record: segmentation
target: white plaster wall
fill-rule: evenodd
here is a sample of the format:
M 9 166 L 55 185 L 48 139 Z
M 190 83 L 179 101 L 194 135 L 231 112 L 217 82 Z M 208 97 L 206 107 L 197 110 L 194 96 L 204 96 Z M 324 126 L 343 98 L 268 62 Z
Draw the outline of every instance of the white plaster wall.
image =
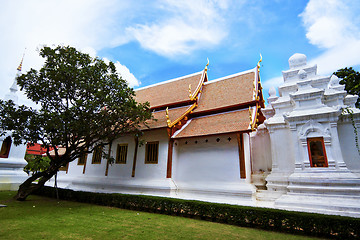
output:
M 293 171 L 295 166 L 294 151 L 292 141 L 290 134 L 290 130 L 287 128 L 280 128 L 270 133 L 271 145 L 271 150 L 273 165 L 273 169 L 271 170 L 275 171 L 274 170 L 282 172 L 291 172 Z
M 341 123 L 343 124 L 338 124 L 338 131 L 341 150 L 343 157 L 344 160 L 349 170 L 360 172 L 360 156 L 356 147 L 354 129 L 351 123 Z M 360 132 L 360 128 L 358 126 L 357 129 L 358 133 Z M 358 134 L 359 139 L 360 138 L 360 134 Z
M 110 153 L 112 157 L 116 158 L 117 145 L 119 144 L 128 143 L 128 150 L 126 164 L 115 164 L 109 165 L 107 178 L 136 179 L 140 180 L 143 179 L 151 179 L 153 180 L 166 178 L 167 163 L 168 145 L 168 137 L 166 129 L 157 129 L 159 130 L 145 131 L 143 135 L 138 142 L 142 141 L 143 145 L 139 144 L 135 170 L 135 178 L 131 177 L 132 173 L 133 163 L 135 148 L 135 141 L 132 135 L 123 136 L 113 141 Z M 100 164 L 91 164 L 93 154 L 88 154 L 85 173 L 83 174 L 84 165 L 78 165 L 78 158 L 69 164 L 68 174 L 60 173 L 59 175 L 72 178 L 74 177 L 79 178 L 83 178 L 86 182 L 86 178 L 105 177 L 105 175 L 107 160 L 103 158 Z M 147 141 L 159 141 L 159 147 L 158 164 L 145 164 L 145 145 Z M 108 153 L 108 145 L 104 151 Z
M 135 176 L 137 178 L 147 178 L 155 180 L 158 179 L 165 179 L 166 177 L 167 166 L 168 144 L 168 137 L 166 129 L 157 129 L 159 130 L 145 131 L 140 140 L 145 141 L 143 145 L 138 148 L 136 165 Z M 147 141 L 151 142 L 154 141 L 159 141 L 159 147 L 158 164 L 145 164 L 145 151 L 146 147 L 145 145 Z
M 129 136 L 125 136 L 115 140 L 112 144 L 111 153 L 110 153 L 113 158 L 116 159 L 117 149 L 118 144 L 128 144 L 128 148 L 126 162 L 125 164 L 120 164 L 114 163 L 111 165 L 109 165 L 108 173 L 108 177 L 125 178 L 130 178 L 132 173 L 133 159 L 134 158 L 135 144 L 134 136 L 130 135 Z
M 271 171 L 272 164 L 271 159 L 271 153 L 270 136 L 267 130 L 265 128 L 264 130 L 258 131 L 251 134 L 251 149 L 252 167 L 252 171 L 255 172 L 267 172 Z
M 243 136 L 244 152 L 245 164 L 246 178 L 246 182 L 251 184 L 252 180 L 251 176 L 252 174 L 251 154 L 251 145 L 250 136 L 248 133 L 244 133 Z
M 240 178 L 240 172 L 238 146 L 236 136 L 236 134 L 225 134 L 223 135 L 191 138 L 178 140 L 175 141 L 174 148 L 176 155 L 173 168 L 174 173 L 173 177 L 176 183 L 179 184 L 186 183 L 187 186 L 208 185 L 214 184 L 221 185 L 226 185 L 226 183 L 237 182 L 241 181 Z M 219 143 L 215 140 L 219 138 Z M 248 140 L 247 143 L 245 141 L 244 144 L 248 144 Z M 231 137 L 230 141 L 227 139 Z
M 75 159 L 75 160 L 69 163 L 68 172 L 69 175 L 75 176 L 79 176 L 83 175 L 83 171 L 84 165 L 78 165 L 78 159 Z M 91 158 L 89 161 L 89 154 L 87 158 L 87 163 L 85 164 L 91 164 Z

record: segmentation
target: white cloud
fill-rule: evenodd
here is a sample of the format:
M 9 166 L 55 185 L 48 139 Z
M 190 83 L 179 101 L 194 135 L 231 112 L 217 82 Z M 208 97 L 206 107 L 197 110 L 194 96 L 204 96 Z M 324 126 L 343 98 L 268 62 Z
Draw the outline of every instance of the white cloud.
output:
M 114 64 L 116 68 L 117 71 L 124 80 L 126 80 L 130 87 L 133 87 L 138 86 L 141 84 L 139 80 L 135 77 L 125 65 L 123 65 L 118 61 L 117 60 Z M 105 58 L 102 59 L 108 64 L 110 61 L 109 59 Z
M 178 55 L 188 54 L 197 49 L 204 49 L 219 43 L 226 37 L 227 33 L 225 21 L 221 13 L 228 8 L 227 1 L 194 1 L 190 0 L 184 1 L 168 0 L 159 5 L 160 9 L 165 10 L 163 15 L 159 15 L 156 21 L 149 23 L 140 24 L 127 28 L 127 33 L 132 36 L 140 43 L 143 48 L 153 51 L 160 55 L 171 57 Z
M 6 94 L 14 79 L 17 67 L 21 59 L 24 49 L 26 48 L 23 66 L 23 72 L 27 71 L 31 68 L 39 69 L 43 64 L 43 60 L 38 54 L 37 48 L 41 48 L 44 44 L 49 46 L 62 44 L 73 46 L 94 56 L 97 51 L 105 47 L 111 47 L 115 45 L 130 41 L 122 31 L 118 31 L 122 26 L 125 16 L 116 13 L 127 10 L 130 7 L 129 2 L 112 0 L 105 1 L 97 0 L 55 0 L 51 1 L 43 0 L 34 0 L 30 1 L 22 0 L 12 1 L 10 0 L 0 1 L 0 30 L 1 34 L 0 43 L 0 51 L 3 57 L 0 60 L 0 80 L 3 87 L 0 91 L 1 98 Z M 21 96 L 19 100 L 26 100 L 25 96 Z
M 140 85 L 141 84 L 138 80 L 130 71 L 126 66 L 121 64 L 121 63 L 117 61 L 115 64 L 117 70 L 122 77 L 123 79 L 127 81 L 130 87 L 135 87 Z
M 340 68 L 352 66 L 360 65 L 360 58 L 357 56 L 360 51 L 360 19 L 358 15 L 360 11 L 360 4 L 358 1 L 344 0 L 327 0 L 325 5 L 323 0 L 310 0 L 301 16 L 307 32 L 306 35 L 310 43 L 320 48 L 324 49 L 324 52 L 309 62 L 311 64 L 318 64 L 318 70 L 320 74 L 330 74 Z

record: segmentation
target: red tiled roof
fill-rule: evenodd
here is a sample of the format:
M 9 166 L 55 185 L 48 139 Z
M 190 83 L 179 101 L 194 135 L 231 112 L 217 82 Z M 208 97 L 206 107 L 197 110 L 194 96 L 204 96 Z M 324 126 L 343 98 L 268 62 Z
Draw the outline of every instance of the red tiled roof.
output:
M 210 111 L 210 110 L 219 109 L 250 102 L 253 100 L 253 96 L 255 76 L 255 71 L 251 71 L 243 74 L 234 75 L 224 79 L 220 80 L 216 80 L 207 82 L 204 86 L 201 95 L 199 99 L 199 103 L 198 107 L 194 111 L 194 113 Z
M 42 154 L 46 153 L 47 149 L 40 146 L 42 145 L 37 143 L 33 144 L 28 143 L 27 145 L 26 154 L 38 155 L 42 155 Z M 51 146 L 50 150 L 54 149 Z
M 173 138 L 179 138 L 200 136 L 234 132 L 243 132 L 248 130 L 250 122 L 249 117 L 249 111 L 248 109 L 242 110 L 211 115 L 195 118 L 181 129 L 178 133 L 173 136 Z
M 149 127 L 143 126 L 141 128 L 142 130 L 149 129 L 160 128 L 169 126 L 167 124 L 166 111 L 164 110 L 160 110 L 162 111 L 157 111 L 153 112 L 153 115 L 156 120 L 157 118 L 157 121 L 153 120 L 147 121 L 146 124 Z M 169 118 L 171 122 L 172 122 L 181 116 L 189 107 L 190 106 L 186 106 L 182 107 L 174 108 L 168 110 L 169 114 Z
M 190 100 L 189 97 L 189 85 L 190 83 L 193 91 L 194 91 L 198 85 L 201 79 L 203 72 L 200 72 L 195 74 L 189 75 L 175 80 L 171 80 L 167 82 L 135 90 L 136 94 L 135 98 L 137 102 L 143 103 L 147 101 L 150 102 L 151 108 L 155 108 L 160 107 L 167 106 L 182 102 L 186 102 Z

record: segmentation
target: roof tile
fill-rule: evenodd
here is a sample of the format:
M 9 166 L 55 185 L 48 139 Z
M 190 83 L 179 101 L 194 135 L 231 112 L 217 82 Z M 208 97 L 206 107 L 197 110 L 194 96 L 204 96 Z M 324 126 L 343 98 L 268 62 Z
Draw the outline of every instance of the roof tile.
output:
M 204 85 L 201 95 L 199 99 L 199 103 L 198 107 L 194 110 L 194 114 L 195 113 L 217 109 L 225 108 L 227 107 L 249 102 L 253 100 L 253 92 L 254 88 L 253 84 L 255 79 L 255 72 L 254 71 L 243 74 L 229 77 L 222 80 L 216 81 L 211 81 Z
M 205 116 L 192 119 L 187 125 L 176 134 L 176 132 L 173 138 L 179 138 L 200 136 L 207 135 L 211 135 L 224 133 L 237 132 L 247 131 L 249 128 L 249 109 L 224 113 Z
M 195 74 L 173 81 L 165 82 L 165 83 L 136 90 L 136 96 L 135 98 L 137 102 L 143 103 L 147 101 L 150 102 L 151 108 L 166 106 L 174 104 L 181 102 L 189 101 L 189 84 L 191 84 L 193 90 L 197 87 L 201 79 L 202 72 L 198 72 L 200 73 Z

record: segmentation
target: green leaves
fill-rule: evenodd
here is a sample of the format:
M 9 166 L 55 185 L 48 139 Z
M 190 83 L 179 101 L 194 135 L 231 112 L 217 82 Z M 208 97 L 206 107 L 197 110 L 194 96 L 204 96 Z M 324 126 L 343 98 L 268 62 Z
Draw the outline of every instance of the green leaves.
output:
M 360 96 L 360 73 L 354 70 L 352 67 L 349 68 L 345 67 L 347 68 L 340 69 L 333 73 L 338 77 L 343 79 L 340 82 L 340 84 L 344 84 L 345 86 L 345 90 L 349 93 L 351 94 Z M 360 108 L 360 99 L 359 97 L 356 104 L 355 104 L 357 108 Z
M 47 169 L 50 165 L 50 159 L 47 157 L 38 156 L 26 154 L 25 157 L 28 163 L 24 168 L 24 171 L 28 172 L 32 172 L 32 174 L 34 174 L 38 172 L 41 172 Z
M 16 144 L 29 142 L 42 144 L 44 147 L 59 146 L 67 147 L 63 156 L 50 156 L 50 168 L 54 169 L 77 158 L 84 152 L 90 153 L 99 144 L 106 145 L 124 133 L 138 132 L 139 124 L 151 118 L 151 113 L 149 109 L 149 104 L 139 104 L 135 102 L 134 97 L 135 93 L 118 74 L 113 63 L 106 64 L 103 60 L 91 57 L 87 54 L 79 52 L 75 48 L 68 46 L 58 46 L 54 48 L 44 47 L 40 50 L 40 54 L 45 60 L 43 67 L 39 70 L 32 69 L 17 78 L 17 83 L 28 98 L 40 105 L 40 109 L 36 110 L 23 106 L 16 107 L 14 103 L 0 101 L 0 128 L 4 131 L 12 131 L 12 135 Z

